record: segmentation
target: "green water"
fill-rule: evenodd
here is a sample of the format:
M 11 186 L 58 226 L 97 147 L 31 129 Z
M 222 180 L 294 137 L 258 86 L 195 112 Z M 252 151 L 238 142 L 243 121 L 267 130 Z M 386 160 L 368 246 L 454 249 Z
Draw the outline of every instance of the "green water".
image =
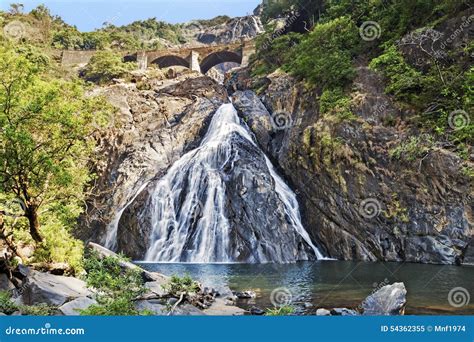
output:
M 162 264 L 150 263 L 140 264 L 143 268 L 169 275 L 181 275 L 188 274 L 206 285 L 218 288 L 229 286 L 233 291 L 254 290 L 257 294 L 257 299 L 241 300 L 237 304 L 245 309 L 254 306 L 265 308 L 273 306 L 270 299 L 272 291 L 281 287 L 286 288 L 291 294 L 291 304 L 295 306 L 298 312 L 304 314 L 314 314 L 317 308 L 323 307 L 327 308 L 342 307 L 356 308 L 375 289 L 385 283 L 404 282 L 408 292 L 406 314 L 432 314 L 461 315 L 474 314 L 474 267 L 465 267 L 400 263 L 374 263 L 339 261 L 320 261 L 281 265 L 269 264 Z M 472 298 L 468 304 L 461 307 L 452 307 L 447 299 L 450 289 L 461 287 L 467 290 Z

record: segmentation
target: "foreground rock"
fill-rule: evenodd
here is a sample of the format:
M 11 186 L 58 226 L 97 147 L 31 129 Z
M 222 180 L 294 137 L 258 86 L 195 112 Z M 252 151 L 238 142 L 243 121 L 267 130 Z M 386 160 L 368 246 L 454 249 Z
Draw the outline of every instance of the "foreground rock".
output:
M 26 282 L 23 284 L 18 297 L 23 304 L 28 305 L 46 304 L 54 306 L 60 306 L 68 302 L 81 297 L 88 297 L 92 296 L 92 292 L 87 287 L 85 282 L 76 278 L 70 277 L 59 276 L 46 273 L 42 273 L 37 271 L 31 270 Z
M 391 285 L 386 285 L 367 297 L 362 303 L 362 305 L 357 310 L 363 309 L 363 315 L 373 316 L 396 315 L 403 315 L 406 303 L 406 296 L 407 292 L 404 283 L 395 283 Z M 323 308 L 319 308 L 316 312 L 316 316 L 355 316 L 360 315 L 359 311 L 347 308 L 335 308 L 330 310 Z
M 406 303 L 406 296 L 407 292 L 404 283 L 393 283 L 395 284 L 385 286 L 365 299 L 362 305 L 364 311 L 363 315 L 403 315 Z

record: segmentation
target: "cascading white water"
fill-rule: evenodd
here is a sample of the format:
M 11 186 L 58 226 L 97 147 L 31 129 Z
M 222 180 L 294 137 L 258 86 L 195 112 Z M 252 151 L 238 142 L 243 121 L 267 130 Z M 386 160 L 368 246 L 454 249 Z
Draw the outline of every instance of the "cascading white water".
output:
M 156 184 L 147 205 L 150 209 L 152 226 L 150 239 L 151 243 L 145 257 L 145 261 L 166 262 L 232 262 L 236 259 L 231 250 L 231 227 L 226 214 L 226 185 L 222 170 L 227 164 L 235 162 L 235 153 L 232 149 L 232 137 L 239 136 L 256 146 L 251 136 L 245 127 L 241 125 L 236 111 L 232 104 L 225 104 L 220 107 L 213 117 L 209 129 L 200 146 L 181 157 Z M 295 232 L 309 245 L 318 259 L 324 258 L 311 241 L 301 222 L 298 205 L 295 195 L 276 172 L 269 159 L 265 157 L 266 165 L 275 185 L 275 191 L 284 206 L 286 216 Z

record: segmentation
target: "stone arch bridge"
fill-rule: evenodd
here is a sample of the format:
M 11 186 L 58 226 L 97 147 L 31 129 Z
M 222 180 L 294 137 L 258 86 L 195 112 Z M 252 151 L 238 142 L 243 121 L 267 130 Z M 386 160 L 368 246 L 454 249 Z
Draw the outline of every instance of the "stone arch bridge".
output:
M 141 51 L 137 52 L 121 51 L 124 61 L 136 61 L 140 69 L 145 69 L 149 66 L 154 64 L 161 68 L 173 66 L 183 66 L 195 71 L 201 72 L 204 74 L 216 65 L 226 62 L 232 62 L 237 63 L 243 66 L 247 65 L 251 54 L 255 51 L 255 46 L 252 40 L 235 43 L 220 45 L 213 45 L 197 47 L 181 48 L 171 48 L 152 51 Z M 70 67 L 87 64 L 96 51 L 80 51 L 64 50 L 62 53 L 62 65 L 65 67 Z

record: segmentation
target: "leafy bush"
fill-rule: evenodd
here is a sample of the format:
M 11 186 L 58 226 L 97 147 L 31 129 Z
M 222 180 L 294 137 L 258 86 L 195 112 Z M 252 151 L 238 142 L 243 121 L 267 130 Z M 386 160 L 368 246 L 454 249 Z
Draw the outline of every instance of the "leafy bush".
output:
M 101 84 L 109 82 L 114 78 L 122 77 L 128 71 L 132 70 L 136 67 L 136 63 L 127 62 L 123 62 L 122 58 L 119 54 L 109 50 L 104 51 L 100 51 L 95 54 L 82 72 L 82 76 L 88 81 L 95 82 Z
M 8 291 L 0 291 L 0 312 L 7 314 L 5 315 L 9 315 L 19 310 L 19 309 L 18 305 L 14 303 L 11 299 L 11 293 Z
M 187 275 L 181 278 L 175 275 L 173 275 L 168 283 L 162 286 L 164 290 L 172 296 L 180 297 L 182 294 L 186 294 L 195 293 L 200 290 L 199 284 L 192 279 L 189 275 Z
M 415 160 L 425 155 L 432 147 L 434 143 L 433 138 L 429 136 L 424 138 L 417 136 L 412 136 L 407 140 L 403 142 L 395 148 L 394 148 L 389 151 L 389 155 L 393 158 L 410 162 Z
M 107 257 L 101 258 L 95 251 L 90 251 L 88 256 L 84 259 L 84 267 L 86 271 L 86 278 L 87 286 L 92 288 L 97 291 L 96 299 L 98 303 L 93 305 L 86 309 L 81 311 L 82 315 L 137 315 L 143 314 L 134 307 L 134 300 L 138 297 L 144 294 L 147 290 L 144 285 L 140 269 L 123 269 L 121 262 L 127 260 L 122 257 Z
M 287 306 L 281 306 L 272 308 L 268 308 L 266 311 L 266 315 L 269 316 L 286 316 L 291 315 L 295 313 L 295 311 L 294 307 L 286 305 Z
M 321 114 L 328 114 L 333 115 L 340 121 L 342 121 L 357 118 L 352 112 L 350 108 L 351 100 L 340 88 L 337 88 L 332 90 L 324 90 L 320 98 L 320 110 Z
M 408 102 L 417 103 L 418 95 L 423 88 L 423 78 L 421 73 L 406 63 L 403 57 L 396 47 L 392 45 L 381 55 L 371 61 L 369 66 L 373 69 L 382 72 L 389 82 L 386 88 L 386 92 L 394 95 L 396 99 Z
M 340 87 L 352 80 L 355 75 L 355 71 L 352 65 L 352 60 L 356 53 L 360 39 L 357 28 L 351 20 L 346 17 L 341 17 L 326 23 L 316 25 L 311 33 L 304 38 L 299 45 L 294 48 L 284 67 L 284 69 L 294 75 L 322 88 L 333 88 Z
M 256 54 L 251 56 L 252 74 L 255 76 L 263 76 L 271 73 L 284 64 L 290 58 L 291 52 L 295 45 L 297 45 L 302 37 L 300 34 L 294 33 L 287 34 L 273 38 L 273 34 L 267 33 L 256 38 Z
M 0 291 L 0 312 L 10 315 L 18 311 L 23 315 L 40 316 L 49 316 L 54 315 L 57 309 L 56 307 L 47 305 L 48 304 L 42 304 L 30 306 L 26 305 L 19 305 L 11 300 L 11 293 L 8 291 Z
M 58 263 L 67 263 L 71 268 L 75 274 L 79 274 L 83 269 L 82 263 L 83 259 L 83 245 L 82 241 L 73 238 L 67 227 L 50 215 L 44 218 L 47 223 L 42 227 L 42 233 L 44 240 L 38 244 L 34 252 L 33 257 L 33 262 Z

